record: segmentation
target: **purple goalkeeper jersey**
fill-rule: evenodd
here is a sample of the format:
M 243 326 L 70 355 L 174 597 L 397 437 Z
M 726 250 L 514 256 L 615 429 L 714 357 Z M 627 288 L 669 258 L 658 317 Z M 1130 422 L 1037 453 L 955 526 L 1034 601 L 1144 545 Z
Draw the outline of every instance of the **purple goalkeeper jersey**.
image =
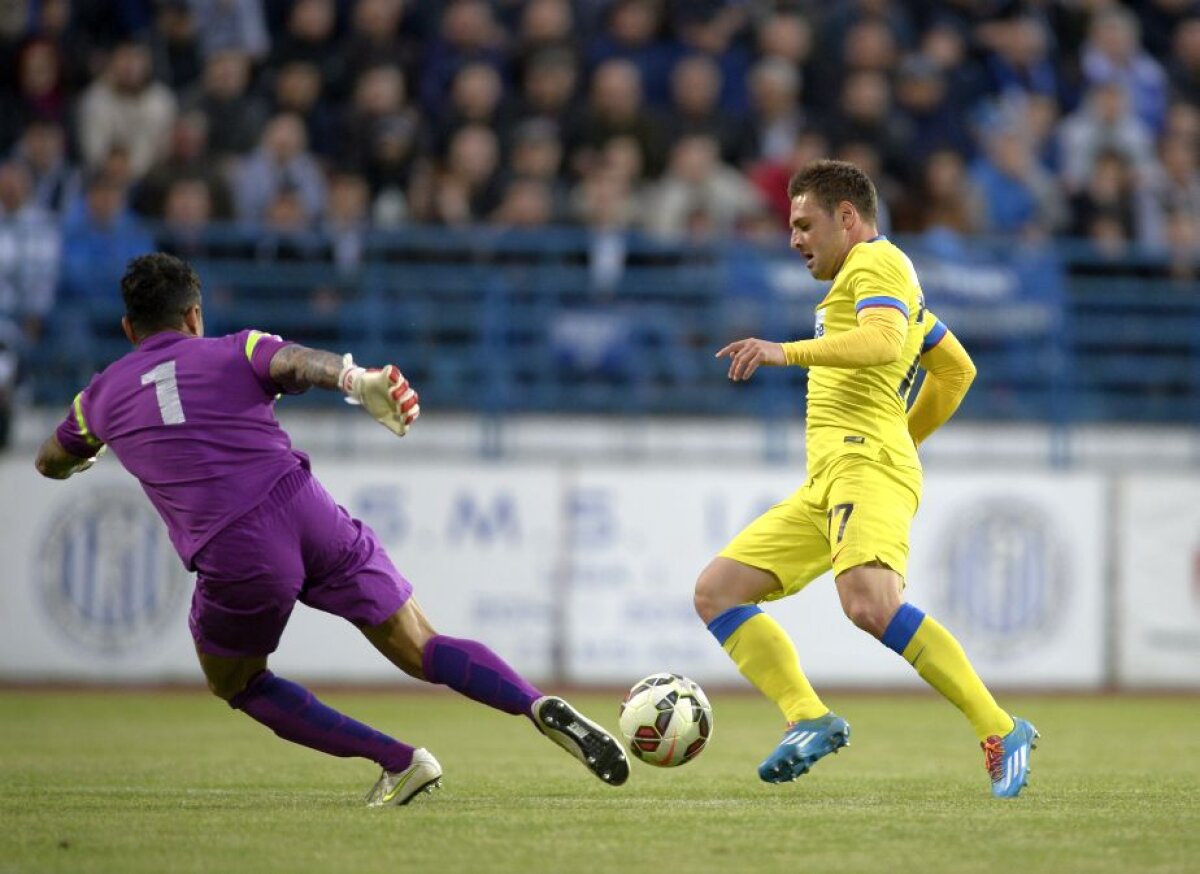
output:
M 198 338 L 170 330 L 154 334 L 96 376 L 76 398 L 55 435 L 65 450 L 79 457 L 92 457 L 103 443 L 137 479 L 167 525 L 171 540 L 186 566 L 194 570 L 193 557 L 208 540 L 234 520 L 261 503 L 281 477 L 308 464 L 307 456 L 293 449 L 289 438 L 276 420 L 272 406 L 281 389 L 269 376 L 269 364 L 275 353 L 287 343 L 276 336 L 249 330 L 218 338 Z

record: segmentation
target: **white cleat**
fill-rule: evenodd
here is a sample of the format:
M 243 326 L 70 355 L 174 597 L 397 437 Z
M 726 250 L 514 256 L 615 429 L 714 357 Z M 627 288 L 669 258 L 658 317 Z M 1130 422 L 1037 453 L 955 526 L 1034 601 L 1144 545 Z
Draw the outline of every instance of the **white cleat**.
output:
M 628 779 L 629 765 L 621 744 L 603 728 L 582 715 L 561 698 L 545 695 L 533 702 L 531 710 L 535 723 L 546 736 L 581 762 L 597 777 L 610 785 L 620 786 Z
M 368 807 L 398 806 L 406 805 L 422 792 L 428 793 L 441 786 L 442 768 L 434 756 L 423 748 L 414 750 L 412 762 L 408 768 L 394 772 L 384 771 L 377 782 L 367 795 L 366 802 Z

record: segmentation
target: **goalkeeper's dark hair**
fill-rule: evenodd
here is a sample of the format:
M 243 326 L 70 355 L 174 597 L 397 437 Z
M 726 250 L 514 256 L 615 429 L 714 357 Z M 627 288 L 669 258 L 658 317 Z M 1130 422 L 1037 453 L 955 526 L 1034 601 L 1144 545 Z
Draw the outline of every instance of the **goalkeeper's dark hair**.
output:
M 136 257 L 129 262 L 121 281 L 121 289 L 127 317 L 137 333 L 143 334 L 180 327 L 184 314 L 192 307 L 201 304 L 200 279 L 195 270 L 183 260 L 164 253 L 154 253 Z
M 852 204 L 864 220 L 873 222 L 877 220 L 878 202 L 876 188 L 867 174 L 856 166 L 848 162 L 832 160 L 818 160 L 807 165 L 791 177 L 787 190 L 789 201 L 802 194 L 811 194 L 822 209 L 832 215 L 839 203 L 846 201 Z

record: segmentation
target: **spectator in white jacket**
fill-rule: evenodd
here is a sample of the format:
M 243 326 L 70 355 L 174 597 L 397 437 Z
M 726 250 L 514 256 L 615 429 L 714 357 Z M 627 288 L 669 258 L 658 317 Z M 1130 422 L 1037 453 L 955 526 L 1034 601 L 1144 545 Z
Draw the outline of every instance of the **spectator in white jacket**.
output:
M 1071 194 L 1077 193 L 1087 184 L 1097 157 L 1103 152 L 1114 151 L 1126 157 L 1139 183 L 1153 175 L 1156 164 L 1154 138 L 1148 126 L 1131 111 L 1127 94 L 1119 82 L 1111 80 L 1093 86 L 1088 92 L 1082 107 L 1062 121 L 1059 130 L 1063 180 Z
M 127 41 L 115 47 L 103 74 L 87 88 L 80 100 L 78 132 L 79 146 L 85 167 L 92 169 L 98 167 L 115 147 L 128 152 L 132 175 L 138 179 L 166 154 L 172 125 L 176 114 L 176 99 L 170 88 L 151 79 L 151 54 L 144 45 Z
M 745 176 L 735 169 L 721 163 L 719 145 L 711 135 L 693 134 L 681 137 L 672 148 L 668 168 L 662 179 L 651 190 L 646 201 L 644 226 L 652 233 L 667 237 L 683 237 L 696 225 L 721 235 L 734 231 L 740 221 L 763 209 L 757 191 Z

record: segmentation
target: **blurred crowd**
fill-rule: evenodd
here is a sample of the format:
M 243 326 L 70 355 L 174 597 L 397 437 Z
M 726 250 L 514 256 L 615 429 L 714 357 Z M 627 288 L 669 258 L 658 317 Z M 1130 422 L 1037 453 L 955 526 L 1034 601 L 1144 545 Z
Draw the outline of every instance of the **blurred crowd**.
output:
M 167 236 L 181 254 L 203 254 L 214 222 L 252 226 L 264 258 L 315 251 L 351 267 L 362 257 L 364 229 L 419 224 L 534 228 L 563 224 L 694 240 L 716 235 L 779 236 L 787 220 L 786 179 L 813 157 L 836 156 L 860 164 L 880 185 L 883 229 L 951 240 L 969 234 L 1082 237 L 1112 255 L 1133 250 L 1166 253 L 1175 273 L 1194 276 L 1200 242 L 1200 1 L 1180 0 L 444 0 L 0 0 L 0 310 L 33 339 L 53 301 L 109 295 L 127 259 Z

